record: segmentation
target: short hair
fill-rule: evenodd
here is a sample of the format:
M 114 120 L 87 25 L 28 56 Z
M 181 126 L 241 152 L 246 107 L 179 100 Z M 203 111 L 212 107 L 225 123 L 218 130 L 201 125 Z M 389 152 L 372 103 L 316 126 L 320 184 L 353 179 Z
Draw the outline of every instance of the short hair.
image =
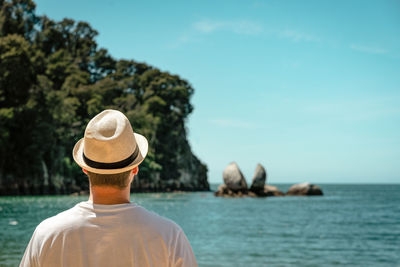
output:
M 114 174 L 100 174 L 87 171 L 87 172 L 90 182 L 92 186 L 107 186 L 116 187 L 120 189 L 126 188 L 129 184 L 129 178 L 131 171 L 132 170 L 130 170 L 125 172 Z

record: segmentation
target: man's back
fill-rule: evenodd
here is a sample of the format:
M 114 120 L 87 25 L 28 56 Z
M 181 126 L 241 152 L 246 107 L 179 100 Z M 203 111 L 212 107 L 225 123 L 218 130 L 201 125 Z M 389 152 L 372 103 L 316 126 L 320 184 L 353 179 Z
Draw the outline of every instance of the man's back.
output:
M 113 205 L 100 205 L 89 202 L 81 202 L 74 207 L 42 222 L 36 229 L 23 258 L 21 266 L 131 266 L 197 266 L 192 250 L 185 235 L 179 226 L 173 222 L 132 203 Z

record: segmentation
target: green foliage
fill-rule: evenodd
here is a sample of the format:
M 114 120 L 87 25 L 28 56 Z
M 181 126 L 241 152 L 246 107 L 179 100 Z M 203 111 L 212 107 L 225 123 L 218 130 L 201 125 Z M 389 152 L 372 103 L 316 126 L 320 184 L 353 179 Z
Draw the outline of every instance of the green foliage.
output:
M 31 60 L 31 50 L 28 42 L 23 37 L 13 34 L 5 37 L 0 37 L 0 106 L 6 107 L 22 105 L 28 100 L 30 86 L 33 84 L 35 79 L 34 72 Z
M 38 20 L 34 12 L 36 6 L 33 1 L 29 0 L 14 0 L 10 1 L 0 0 L 0 37 L 5 36 L 9 34 L 17 34 L 22 36 L 28 39 L 31 37 L 34 29 L 34 27 Z
M 140 169 L 140 180 L 142 185 L 146 184 L 157 183 L 154 188 L 164 188 L 180 178 L 180 170 L 195 166 L 204 179 L 206 167 L 193 156 L 186 140 L 185 121 L 193 109 L 190 100 L 194 90 L 189 83 L 177 76 L 159 70 L 149 65 L 131 60 L 115 60 L 108 53 L 106 49 L 98 48 L 95 39 L 97 33 L 88 23 L 65 19 L 59 22 L 54 21 L 44 16 L 40 17 L 35 15 L 35 4 L 29 0 L 0 0 L 0 194 L 27 193 L 66 193 L 87 188 L 87 180 L 72 159 L 71 152 L 75 142 L 82 137 L 86 124 L 94 115 L 107 108 L 117 109 L 125 113 L 136 131 L 146 136 L 150 145 L 148 156 Z M 193 161 L 182 161 L 181 151 L 190 154 L 185 158 L 193 158 Z M 208 186 L 205 177 L 204 190 Z

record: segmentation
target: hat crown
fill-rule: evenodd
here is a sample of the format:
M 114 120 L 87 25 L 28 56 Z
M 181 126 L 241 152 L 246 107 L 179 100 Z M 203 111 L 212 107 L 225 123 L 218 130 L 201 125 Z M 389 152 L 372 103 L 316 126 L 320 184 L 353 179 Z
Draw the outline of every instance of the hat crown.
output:
M 112 117 L 109 113 L 107 117 L 107 115 L 101 118 L 97 123 L 98 132 L 95 133 L 99 135 L 99 138 L 108 138 L 118 135 L 118 131 L 116 131 L 121 129 L 121 127 L 120 126 L 118 130 L 118 123 L 117 118 Z
M 118 162 L 127 158 L 133 154 L 137 146 L 133 130 L 129 121 L 124 114 L 116 110 L 105 110 L 94 117 L 87 125 L 84 136 L 84 153 L 87 158 L 93 161 L 105 163 L 111 163 Z

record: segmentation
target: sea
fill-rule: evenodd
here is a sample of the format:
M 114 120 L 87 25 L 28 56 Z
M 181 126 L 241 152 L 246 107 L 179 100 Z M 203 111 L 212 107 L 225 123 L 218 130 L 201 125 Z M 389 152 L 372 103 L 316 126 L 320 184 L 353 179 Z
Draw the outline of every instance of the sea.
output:
M 131 200 L 148 209 L 173 220 L 181 226 L 189 239 L 197 259 L 199 266 L 223 267 L 228 266 L 400 266 L 400 185 L 378 184 L 371 185 L 331 184 L 321 184 L 324 196 L 304 197 L 232 198 L 214 197 L 213 192 L 179 193 L 149 193 L 133 194 Z M 87 200 L 87 196 L 25 196 L 23 197 L 0 197 L 0 266 L 18 266 L 27 244 L 37 224 L 43 220 L 73 206 L 78 202 Z M 290 185 L 286 184 L 277 184 L 282 191 L 286 191 Z M 216 184 L 211 187 L 216 190 Z

